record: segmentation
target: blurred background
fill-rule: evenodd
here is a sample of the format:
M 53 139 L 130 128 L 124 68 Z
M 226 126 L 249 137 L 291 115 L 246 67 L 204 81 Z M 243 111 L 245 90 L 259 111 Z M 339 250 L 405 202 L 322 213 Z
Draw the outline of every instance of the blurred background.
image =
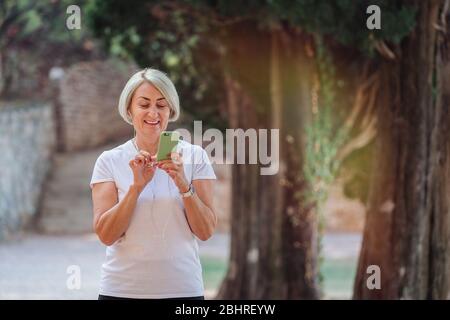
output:
M 100 153 L 133 137 L 132 128 L 121 119 L 117 111 L 118 96 L 129 77 L 140 68 L 153 67 L 167 72 L 179 91 L 183 116 L 171 127 L 193 129 L 193 121 L 201 120 L 204 128 L 280 129 L 280 170 L 276 175 L 260 176 L 261 165 L 213 165 L 218 178 L 215 196 L 219 225 L 214 237 L 199 244 L 207 299 L 448 299 L 450 279 L 450 183 L 449 144 L 450 127 L 449 0 L 334 1 L 316 0 L 227 1 L 215 0 L 144 1 L 0 0 L 0 299 L 96 299 L 105 248 L 92 231 L 92 205 L 89 184 L 93 166 Z M 74 289 L 67 285 L 71 266 L 79 266 L 82 287 Z M 371 287 L 372 265 L 379 266 L 379 286 Z

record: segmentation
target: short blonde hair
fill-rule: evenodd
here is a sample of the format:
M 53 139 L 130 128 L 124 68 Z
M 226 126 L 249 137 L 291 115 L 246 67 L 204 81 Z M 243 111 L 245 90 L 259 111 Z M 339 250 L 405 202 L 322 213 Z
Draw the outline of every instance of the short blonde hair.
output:
M 176 121 L 179 117 L 180 113 L 179 96 L 173 83 L 166 74 L 156 69 L 150 68 L 146 68 L 146 69 L 136 72 L 128 81 L 123 89 L 119 99 L 118 110 L 122 118 L 128 123 L 132 125 L 132 120 L 128 111 L 133 93 L 143 82 L 147 81 L 156 87 L 168 102 L 170 111 L 169 121 Z

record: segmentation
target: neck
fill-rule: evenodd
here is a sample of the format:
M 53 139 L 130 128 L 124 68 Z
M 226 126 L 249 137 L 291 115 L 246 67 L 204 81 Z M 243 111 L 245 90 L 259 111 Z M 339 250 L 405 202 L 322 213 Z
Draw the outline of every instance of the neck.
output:
M 138 134 L 137 133 L 135 142 L 139 150 L 143 150 L 148 152 L 152 155 L 155 155 L 157 152 L 159 140 L 159 135 L 154 138 L 144 137 Z

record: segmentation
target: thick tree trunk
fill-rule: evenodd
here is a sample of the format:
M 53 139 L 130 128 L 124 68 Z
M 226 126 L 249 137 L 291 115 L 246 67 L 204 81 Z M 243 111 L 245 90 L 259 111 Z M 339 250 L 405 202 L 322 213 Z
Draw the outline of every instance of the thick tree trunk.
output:
M 300 71 L 294 67 L 302 64 L 306 61 L 296 62 L 298 51 L 288 56 L 281 47 L 292 44 L 288 40 L 282 43 L 280 31 L 275 31 L 271 34 L 247 33 L 243 30 L 251 29 L 247 26 L 236 27 L 232 37 L 234 52 L 228 53 L 228 66 L 232 66 L 226 74 L 226 84 L 228 99 L 230 125 L 235 128 L 280 129 L 280 167 L 277 175 L 260 175 L 260 165 L 233 165 L 233 181 L 231 223 L 231 253 L 228 272 L 219 291 L 218 299 L 313 299 L 319 297 L 317 284 L 316 239 L 316 227 L 312 210 L 305 205 L 301 196 L 307 187 L 302 178 L 302 157 L 303 113 L 307 108 L 309 100 L 309 81 L 307 67 Z
M 283 195 L 283 206 L 281 213 L 283 220 L 283 248 L 284 274 L 288 299 L 320 299 L 318 251 L 318 222 L 314 203 L 305 197 L 311 186 L 307 182 L 303 174 L 305 151 L 305 127 L 311 119 L 313 71 L 314 62 L 312 57 L 307 57 L 304 51 L 305 45 L 309 40 L 311 46 L 312 39 L 302 37 L 291 39 L 282 32 L 278 42 L 274 44 L 274 48 L 282 48 L 285 53 L 280 59 L 283 63 L 281 82 L 284 101 L 283 102 L 281 134 L 281 153 L 286 169 L 284 173 L 281 191 Z
M 437 66 L 436 68 L 437 90 L 440 94 L 436 95 L 436 105 L 439 111 L 437 115 L 438 127 L 442 131 L 437 134 L 436 142 L 437 156 L 437 164 L 435 172 L 436 180 L 435 190 L 433 190 L 433 197 L 431 201 L 433 206 L 431 232 L 431 249 L 430 274 L 430 287 L 428 291 L 428 298 L 445 298 L 450 299 L 450 138 L 450 53 L 449 49 L 450 45 L 450 1 L 446 0 L 446 4 L 441 13 L 441 18 L 440 24 L 444 23 L 444 30 L 439 34 L 437 50 Z
M 418 8 L 417 24 L 413 33 L 404 40 L 397 52 L 397 60 L 389 63 L 383 62 L 380 67 L 382 81 L 378 98 L 378 134 L 376 142 L 376 158 L 369 199 L 366 223 L 354 290 L 354 299 L 407 299 L 446 298 L 448 289 L 449 212 L 448 177 L 449 164 L 448 147 L 449 127 L 450 123 L 447 98 L 440 97 L 442 91 L 436 90 L 435 83 L 439 89 L 441 64 L 437 56 L 437 32 L 435 26 L 442 1 L 415 1 Z M 380 266 L 381 276 L 381 289 L 369 289 L 367 282 L 369 275 L 367 271 L 370 265 Z
M 7 93 L 9 89 L 10 83 L 9 84 L 10 78 L 8 74 L 7 57 L 7 55 L 6 50 L 0 48 L 0 98 L 3 97 L 7 96 Z

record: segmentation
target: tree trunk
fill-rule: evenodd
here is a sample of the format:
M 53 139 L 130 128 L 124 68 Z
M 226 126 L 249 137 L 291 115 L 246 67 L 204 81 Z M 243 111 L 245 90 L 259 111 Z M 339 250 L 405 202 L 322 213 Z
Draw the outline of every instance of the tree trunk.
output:
M 316 239 L 314 216 L 303 202 L 302 194 L 307 186 L 302 178 L 303 130 L 303 112 L 307 109 L 309 100 L 309 87 L 308 69 L 299 70 L 292 67 L 302 65 L 304 61 L 296 61 L 298 52 L 287 55 L 280 47 L 288 45 L 293 51 L 295 47 L 287 37 L 283 43 L 280 30 L 276 30 L 269 34 L 256 30 L 255 26 L 239 25 L 228 31 L 233 42 L 228 44 L 225 83 L 227 91 L 230 124 L 232 128 L 280 129 L 280 165 L 278 175 L 260 175 L 260 165 L 233 165 L 231 228 L 231 248 L 229 268 L 218 294 L 219 299 L 313 299 L 319 297 L 317 284 Z
M 437 147 L 437 164 L 435 173 L 437 182 L 433 194 L 432 205 L 433 205 L 431 233 L 431 257 L 435 258 L 430 260 L 430 276 L 431 274 L 430 287 L 428 294 L 428 298 L 445 298 L 450 299 L 450 185 L 450 78 L 450 1 L 446 0 L 446 4 L 441 13 L 442 18 L 440 23 L 445 23 L 446 28 L 438 37 L 436 74 L 437 82 L 437 91 L 441 93 L 436 96 L 436 105 L 439 111 L 438 118 L 438 128 L 443 131 L 438 133 L 436 139 Z
M 6 50 L 5 50 L 0 47 L 0 98 L 5 97 L 7 92 L 9 88 L 9 84 L 8 81 L 10 81 L 8 74 L 7 67 L 7 54 Z
M 423 299 L 428 298 L 441 299 L 447 297 L 448 287 L 449 215 L 449 154 L 448 140 L 450 123 L 448 97 L 441 97 L 440 82 L 441 61 L 438 57 L 436 24 L 442 1 L 415 1 L 418 8 L 417 24 L 411 35 L 406 38 L 396 52 L 397 60 L 392 62 L 381 62 L 381 83 L 378 99 L 378 132 L 373 172 L 365 228 L 354 289 L 354 299 Z M 370 265 L 380 266 L 381 288 L 368 289 L 367 281 L 369 276 L 368 269 Z

